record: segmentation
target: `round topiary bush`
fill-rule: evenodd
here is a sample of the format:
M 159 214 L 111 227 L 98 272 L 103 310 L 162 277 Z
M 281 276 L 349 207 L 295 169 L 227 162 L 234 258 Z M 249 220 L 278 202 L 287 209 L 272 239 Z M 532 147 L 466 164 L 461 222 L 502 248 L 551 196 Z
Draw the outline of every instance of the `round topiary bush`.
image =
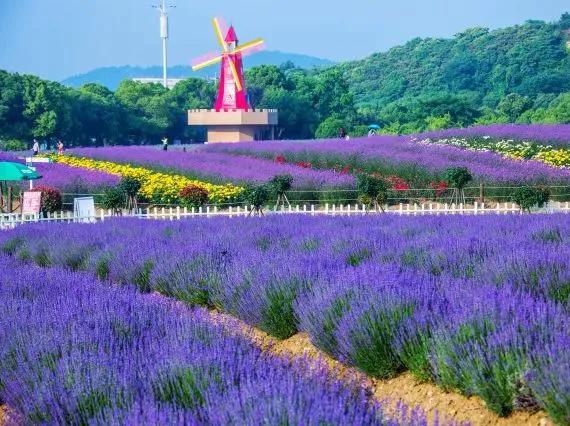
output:
M 521 209 L 521 210 L 530 212 L 531 208 L 536 206 L 541 208 L 549 201 L 550 197 L 550 193 L 547 188 L 537 187 L 524 186 L 516 189 L 512 195 L 512 199 Z
M 382 205 L 386 204 L 388 197 L 388 191 L 390 188 L 390 183 L 385 180 L 382 176 L 362 173 L 357 176 L 357 185 L 356 185 L 360 201 L 364 203 L 372 206 L 376 209 L 380 208 L 383 209 Z
M 113 214 L 119 214 L 121 209 L 125 206 L 126 197 L 125 192 L 118 186 L 113 187 L 109 187 L 104 190 L 100 203 L 102 208 L 107 209 L 113 210 Z
M 445 170 L 443 176 L 443 181 L 447 183 L 451 188 L 455 188 L 461 190 L 463 190 L 468 183 L 472 181 L 473 177 L 469 170 L 464 167 L 453 167 Z
M 181 190 L 179 195 L 181 202 L 184 207 L 193 207 L 198 208 L 204 205 L 208 202 L 209 198 L 209 192 L 204 188 L 200 186 L 191 184 L 185 187 Z
M 61 211 L 63 206 L 63 202 L 61 193 L 58 189 L 51 187 L 41 185 L 32 190 L 35 192 L 41 192 L 41 208 L 42 212 L 47 213 L 53 213 L 57 211 Z
M 263 213 L 263 208 L 269 200 L 270 196 L 270 190 L 267 184 L 262 184 L 245 189 L 244 198 L 247 204 L 248 205 L 253 207 L 252 211 L 260 214 L 261 216 Z

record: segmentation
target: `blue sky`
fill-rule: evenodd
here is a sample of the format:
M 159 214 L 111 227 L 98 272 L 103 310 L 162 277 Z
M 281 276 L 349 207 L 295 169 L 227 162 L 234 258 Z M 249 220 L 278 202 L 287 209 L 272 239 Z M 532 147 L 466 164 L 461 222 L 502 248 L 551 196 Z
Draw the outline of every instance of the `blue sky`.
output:
M 210 21 L 212 16 L 221 16 L 234 23 L 241 40 L 262 36 L 267 40 L 267 49 L 306 54 L 337 60 L 354 59 L 398 45 L 416 37 L 448 37 L 468 27 L 478 26 L 497 28 L 523 22 L 528 19 L 556 20 L 570 5 L 566 0 L 263 0 L 168 0 L 178 7 L 171 12 L 170 64 L 188 64 L 192 58 L 217 49 Z M 57 80 L 101 66 L 128 65 L 156 65 L 160 63 L 161 53 L 157 11 L 150 7 L 156 0 L 0 0 L 0 69 L 37 74 L 42 77 Z

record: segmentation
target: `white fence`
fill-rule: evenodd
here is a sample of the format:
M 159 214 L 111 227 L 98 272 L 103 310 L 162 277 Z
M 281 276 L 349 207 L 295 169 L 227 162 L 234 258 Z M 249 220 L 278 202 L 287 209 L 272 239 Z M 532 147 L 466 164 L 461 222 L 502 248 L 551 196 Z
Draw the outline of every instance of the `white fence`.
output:
M 0 229 L 9 229 L 21 224 L 44 222 L 67 222 L 92 223 L 118 217 L 130 217 L 144 219 L 167 220 L 179 220 L 184 218 L 224 216 L 229 217 L 247 216 L 253 213 L 251 208 L 238 206 L 225 209 L 218 209 L 215 205 L 197 209 L 177 208 L 153 208 L 130 211 L 114 212 L 110 210 L 101 210 L 94 216 L 84 216 L 80 217 L 71 212 L 58 212 L 45 215 L 29 214 L 8 214 L 0 213 Z M 492 214 L 522 214 L 520 209 L 515 203 L 499 203 L 493 206 L 477 203 L 472 205 L 432 203 L 423 203 L 419 204 L 400 204 L 391 208 L 385 207 L 384 213 L 402 215 L 469 215 Z M 365 206 L 356 204 L 351 205 L 335 204 L 316 205 L 299 205 L 276 209 L 275 207 L 265 209 L 264 214 L 348 215 L 377 214 L 384 212 L 369 209 Z M 570 202 L 551 202 L 542 209 L 533 209 L 533 213 L 570 213 Z

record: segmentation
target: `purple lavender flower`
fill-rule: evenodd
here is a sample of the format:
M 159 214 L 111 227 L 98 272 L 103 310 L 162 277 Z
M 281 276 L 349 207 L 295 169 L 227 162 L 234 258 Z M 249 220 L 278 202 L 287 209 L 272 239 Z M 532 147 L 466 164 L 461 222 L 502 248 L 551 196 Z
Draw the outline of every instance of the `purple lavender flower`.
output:
M 290 174 L 294 179 L 293 183 L 295 188 L 304 188 L 319 189 L 331 187 L 350 187 L 354 185 L 354 180 L 352 176 L 326 170 L 315 170 L 288 164 L 280 164 L 273 161 L 242 156 L 235 156 L 222 153 L 214 153 L 197 150 L 193 150 L 186 153 L 172 150 L 166 152 L 147 147 L 132 147 L 92 148 L 79 148 L 72 151 L 75 155 L 117 162 L 135 164 L 147 167 L 163 169 L 196 177 L 219 181 L 230 181 L 234 183 L 266 182 L 277 175 Z

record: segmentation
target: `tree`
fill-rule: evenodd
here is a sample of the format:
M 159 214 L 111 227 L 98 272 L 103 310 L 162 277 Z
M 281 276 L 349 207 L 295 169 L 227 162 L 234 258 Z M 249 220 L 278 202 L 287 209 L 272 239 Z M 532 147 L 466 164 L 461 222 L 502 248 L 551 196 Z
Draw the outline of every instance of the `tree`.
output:
M 509 122 L 516 122 L 519 116 L 532 106 L 532 104 L 529 98 L 520 95 L 516 93 L 511 93 L 504 98 L 500 101 L 497 107 L 497 112 L 507 118 Z
M 249 214 L 257 213 L 259 216 L 263 215 L 263 209 L 266 204 L 269 200 L 270 196 L 270 189 L 267 184 L 260 184 L 262 185 L 253 186 L 245 189 L 244 198 L 247 204 L 252 207 L 252 209 Z
M 550 197 L 550 192 L 545 188 L 525 186 L 521 186 L 515 190 L 512 196 L 513 201 L 524 211 L 530 212 L 530 209 L 535 206 L 541 208 L 549 201 Z
M 389 183 L 384 178 L 380 176 L 368 174 L 359 174 L 357 177 L 357 182 L 356 186 L 360 201 L 372 207 L 376 210 L 380 209 L 384 212 L 384 206 L 388 199 L 388 191 L 390 187 Z
M 315 133 L 315 138 L 333 138 L 338 136 L 340 128 L 346 128 L 347 126 L 345 121 L 339 118 L 335 115 L 327 118 L 319 125 Z
M 268 183 L 270 189 L 273 194 L 277 197 L 276 206 L 277 208 L 286 206 L 285 205 L 286 202 L 289 207 L 291 206 L 286 194 L 292 188 L 293 178 L 291 175 L 277 175 L 272 178 Z

